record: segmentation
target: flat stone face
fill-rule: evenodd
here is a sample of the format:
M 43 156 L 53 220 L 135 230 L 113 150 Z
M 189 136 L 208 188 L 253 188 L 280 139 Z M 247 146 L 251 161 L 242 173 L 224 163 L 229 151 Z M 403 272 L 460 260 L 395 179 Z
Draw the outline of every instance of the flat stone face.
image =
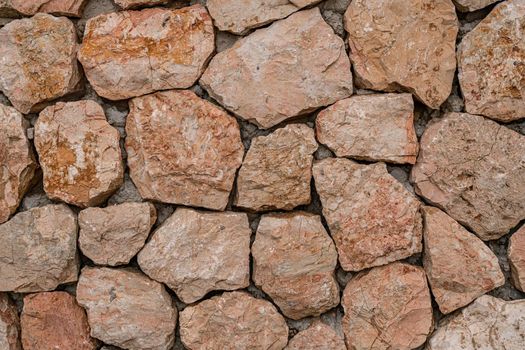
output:
M 342 302 L 345 314 L 342 322 L 345 339 L 348 349 L 390 349 L 407 350 L 414 349 L 423 344 L 433 328 L 432 308 L 430 294 L 423 269 L 419 267 L 397 262 L 381 267 L 377 267 L 353 277 L 348 283 L 344 292 Z
M 318 146 L 315 139 L 314 130 L 303 124 L 292 124 L 278 130 L 267 136 L 260 136 L 253 139 L 239 172 L 237 180 L 237 191 L 234 203 L 237 206 L 257 211 L 264 210 L 281 209 L 290 210 L 297 206 L 310 203 L 311 195 L 310 185 L 312 173 L 313 154 Z
M 509 262 L 511 269 L 511 273 L 512 281 L 514 286 L 521 291 L 525 291 L 525 226 L 523 226 L 512 235 L 509 241 L 508 252 L 508 256 Z
M 28 16 L 36 15 L 35 14 L 40 12 L 53 14 L 59 16 L 80 17 L 87 0 L 5 0 L 5 4 L 2 3 L 3 7 L 0 6 L 0 13 L 4 13 L 1 11 L 10 11 Z
M 223 212 L 225 213 L 202 212 L 191 209 L 178 208 L 173 215 L 164 222 L 155 232 L 150 240 L 138 255 L 138 262 L 142 270 L 152 278 L 165 284 L 175 291 L 178 297 L 185 303 L 192 303 L 202 298 L 209 292 L 215 290 L 231 290 L 244 288 L 249 285 L 250 274 L 249 261 L 251 231 L 246 213 Z
M 126 148 L 131 177 L 143 198 L 164 202 L 222 210 L 226 207 L 237 169 L 241 166 L 244 149 L 241 141 L 239 127 L 235 119 L 213 104 L 200 98 L 191 91 L 180 91 L 172 90 L 136 98 L 130 101 L 130 113 L 127 118 L 126 131 Z
M 319 141 L 331 149 L 339 157 L 348 157 L 372 161 L 415 164 L 418 150 L 418 142 L 414 127 L 414 106 L 411 94 L 374 94 L 367 95 L 355 96 L 339 101 L 319 113 L 316 119 L 316 133 Z
M 151 6 L 162 5 L 168 3 L 168 0 L 115 0 L 115 3 L 119 6 L 124 9 L 132 9 L 141 7 L 146 6 Z
M 331 327 L 319 321 L 318 321 L 305 330 L 298 333 L 291 339 L 285 349 L 286 350 L 346 350 L 345 344 L 342 338 L 337 335 Z
M 47 108 L 41 112 L 35 126 L 35 144 L 44 176 L 44 189 L 49 197 L 82 207 L 94 206 L 102 203 L 122 184 L 124 171 L 119 143 L 119 132 L 108 123 L 102 107 L 93 101 L 85 100 L 65 103 L 60 102 Z
M 296 13 L 263 29 L 258 30 L 248 36 L 237 41 L 232 47 L 221 52 L 212 59 L 200 82 L 212 97 L 229 110 L 241 117 L 263 128 L 269 128 L 287 119 L 312 112 L 316 109 L 351 95 L 353 90 L 350 63 L 346 55 L 343 41 L 334 33 L 332 29 L 323 19 L 317 7 Z
M 205 65 L 214 50 L 214 31 L 212 21 L 205 8 L 201 4 L 179 9 L 152 8 L 139 11 L 128 11 L 103 14 L 91 19 L 87 23 L 83 41 L 78 56 L 88 79 L 98 95 L 111 100 L 125 99 L 150 93 L 159 90 L 190 87 L 201 75 Z
M 455 43 L 458 30 L 458 21 L 452 0 L 353 0 L 347 10 L 344 19 L 350 47 L 350 56 L 356 76 L 356 84 L 363 88 L 385 91 L 399 91 L 410 92 L 422 102 L 432 108 L 437 109 L 450 95 L 456 66 Z
M 449 113 L 443 118 L 427 127 L 421 139 L 419 156 L 416 164 L 411 173 L 411 181 L 414 185 L 416 192 L 435 205 L 441 208 L 454 219 L 470 228 L 483 240 L 498 239 L 525 218 L 525 164 L 523 158 L 525 151 L 525 137 L 505 127 L 479 116 L 462 113 Z
M 454 3 L 460 12 L 470 12 L 478 10 L 483 8 L 498 1 L 499 0 L 453 0 Z
M 150 203 L 124 203 L 118 205 L 110 206 L 103 208 L 88 208 L 80 212 L 78 219 L 80 229 L 79 234 L 79 247 L 84 255 L 91 259 L 95 264 L 113 266 L 127 264 L 139 251 L 143 247 L 152 227 L 155 222 L 157 217 L 154 205 Z
M 505 283 L 505 279 L 495 255 L 483 242 L 439 209 L 432 207 L 423 207 L 424 229 L 424 254 L 423 263 L 433 294 L 441 312 L 446 314 L 466 305 L 478 297 Z
M 320 197 L 324 214 L 338 250 L 340 263 L 343 269 L 349 271 L 357 271 L 370 267 L 382 265 L 408 257 L 422 251 L 422 220 L 419 211 L 420 204 L 416 197 L 406 190 L 404 186 L 388 173 L 384 163 L 364 165 L 342 158 L 327 158 L 314 164 L 313 171 L 315 185 Z
M 271 303 L 265 300 L 255 298 L 244 292 L 226 292 L 219 296 L 212 297 L 193 306 L 186 307 L 180 314 L 180 334 L 182 342 L 187 349 L 242 349 L 265 350 L 282 350 L 288 342 L 288 329 L 285 320 Z
M 19 213 L 8 221 L 0 226 L 0 236 L 3 242 L 0 246 L 0 291 L 9 291 L 24 293 L 54 290 L 58 285 L 76 281 L 78 273 L 78 258 L 76 250 L 77 232 L 77 220 L 75 215 L 66 205 L 48 205 Z
M 31 18 L 16 20 L 9 23 L 0 29 L 0 58 L 0 90 L 5 94 L 16 109 L 23 113 L 28 113 L 42 109 L 44 103 L 78 90 L 78 86 L 81 76 L 76 58 L 78 47 L 75 27 L 71 21 L 62 17 L 55 17 L 45 14 L 38 14 Z
M 338 305 L 339 301 L 339 290 L 334 271 L 337 264 L 337 253 L 334 243 L 324 228 L 319 216 L 304 212 L 295 212 L 284 214 L 270 214 L 262 216 L 257 231 L 255 240 L 252 246 L 252 255 L 254 260 L 253 277 L 255 284 L 271 297 L 285 316 L 294 319 L 299 319 L 309 316 L 317 316 Z
M 175 328 L 177 320 L 177 309 L 173 307 L 171 297 L 165 289 L 163 285 L 150 279 L 141 273 L 132 269 L 95 268 L 86 267 L 82 270 L 77 287 L 77 302 L 86 309 L 92 336 L 103 341 L 104 343 L 128 349 L 138 349 L 167 350 L 173 348 Z
M 19 336 L 20 330 L 20 324 L 16 306 L 10 299 L 7 293 L 0 293 L 0 349 L 9 350 L 22 350 L 21 344 Z
M 521 0 L 509 0 L 497 5 L 473 30 L 466 34 L 458 47 L 459 82 L 465 101 L 465 108 L 468 113 L 483 115 L 499 121 L 508 122 L 525 117 L 525 36 L 523 28 L 525 28 L 525 2 Z

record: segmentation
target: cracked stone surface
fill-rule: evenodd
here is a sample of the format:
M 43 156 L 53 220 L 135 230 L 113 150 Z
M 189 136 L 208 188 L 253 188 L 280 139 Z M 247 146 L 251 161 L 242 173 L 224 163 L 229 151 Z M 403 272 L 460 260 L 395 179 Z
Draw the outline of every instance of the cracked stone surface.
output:
M 19 336 L 20 332 L 20 323 L 16 306 L 12 300 L 9 297 L 7 293 L 0 293 L 0 348 L 6 350 L 22 350 L 21 344 Z
M 478 10 L 486 7 L 498 1 L 499 0 L 453 0 L 454 3 L 459 11 L 464 12 L 470 12 Z
M 169 0 L 115 0 L 115 2 L 120 8 L 125 9 L 135 9 L 146 6 L 151 6 L 162 5 L 167 4 Z
M 52 14 L 58 16 L 80 17 L 82 15 L 82 11 L 88 0 L 0 0 L 0 17 L 6 17 L 15 16 L 19 14 L 27 16 L 32 16 L 39 12 Z
M 518 289 L 523 292 L 525 292 L 525 226 L 522 226 L 519 230 L 514 233 L 509 240 L 508 253 L 508 257 L 511 270 L 511 274 L 513 285 Z
M 319 321 L 317 321 L 308 328 L 296 334 L 289 342 L 285 349 L 286 350 L 347 350 L 344 341 L 333 329 L 333 328 Z

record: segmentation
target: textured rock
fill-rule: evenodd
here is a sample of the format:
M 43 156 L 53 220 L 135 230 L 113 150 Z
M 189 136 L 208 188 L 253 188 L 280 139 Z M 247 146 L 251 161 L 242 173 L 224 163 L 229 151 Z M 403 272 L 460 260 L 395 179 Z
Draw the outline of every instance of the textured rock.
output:
M 356 0 L 351 2 L 345 14 L 345 28 L 349 35 L 350 55 L 356 77 L 356 82 L 359 87 L 376 90 L 410 92 L 427 106 L 436 109 L 450 96 L 456 67 L 455 44 L 458 27 L 458 22 L 454 6 L 450 0 Z
M 60 18 L 45 14 L 38 14 L 31 18 L 16 20 L 9 23 L 0 29 L 0 82 L 0 90 L 5 94 L 16 109 L 23 113 L 27 113 L 39 110 L 43 107 L 45 103 L 73 92 L 78 91 L 81 75 L 76 58 L 78 47 L 75 28 L 72 22 L 66 18 Z
M 343 41 L 334 33 L 332 29 L 323 19 L 318 8 L 296 13 L 285 19 L 274 23 L 270 27 L 258 30 L 246 37 L 237 41 L 232 47 L 214 56 L 199 82 L 215 100 L 242 118 L 254 123 L 263 128 L 268 128 L 290 118 L 311 112 L 318 108 L 347 97 L 352 94 L 352 79 L 349 60 L 346 55 Z
M 169 0 L 115 0 L 115 3 L 119 6 L 124 9 L 131 9 L 138 8 L 144 6 L 150 6 L 163 5 L 169 2 L 167 1 Z
M 80 17 L 87 0 L 2 0 L 0 3 L 0 15 L 5 16 L 11 16 L 19 14 L 30 16 L 34 15 L 39 12 L 65 16 Z
M 11 301 L 6 293 L 0 293 L 0 349 L 7 350 L 22 350 L 19 336 L 20 330 L 20 325 L 16 305 Z
M 201 302 L 194 306 L 188 306 L 180 314 L 180 333 L 183 344 L 189 349 L 229 349 L 280 350 L 286 346 L 288 339 L 288 328 L 284 319 L 270 302 L 261 299 L 257 299 L 244 292 L 228 292 Z
M 82 270 L 77 287 L 77 302 L 86 309 L 92 336 L 101 340 L 105 343 L 128 349 L 166 350 L 171 349 L 174 343 L 174 336 L 177 319 L 177 309 L 173 307 L 171 297 L 161 284 L 150 279 L 141 273 L 130 269 L 92 268 L 87 267 Z
M 253 139 L 239 172 L 237 180 L 237 191 L 234 203 L 237 206 L 257 211 L 263 210 L 280 209 L 290 210 L 297 206 L 310 203 L 311 195 L 310 186 L 312 171 L 313 154 L 318 148 L 313 129 L 303 124 L 292 124 L 278 130 L 267 136 L 260 136 Z
M 104 14 L 91 19 L 87 22 L 83 41 L 78 57 L 92 86 L 100 96 L 113 100 L 125 99 L 150 93 L 155 91 L 176 88 L 188 88 L 200 77 L 207 61 L 214 50 L 214 31 L 211 19 L 203 5 L 197 5 L 178 9 L 170 9 L 156 8 L 139 11 L 128 11 Z
M 119 205 L 109 206 L 105 208 L 88 208 L 80 212 L 78 219 L 80 229 L 79 234 L 79 247 L 84 255 L 91 259 L 95 264 L 113 266 L 127 264 L 139 251 L 143 247 L 152 227 L 156 220 L 156 210 L 153 204 L 147 203 L 124 203 Z
M 155 231 L 150 240 L 138 255 L 138 262 L 142 270 L 152 278 L 167 285 L 176 292 L 178 297 L 185 303 L 191 303 L 200 299 L 209 292 L 215 290 L 232 290 L 247 287 L 249 283 L 250 230 L 247 215 L 243 213 L 226 212 L 222 213 L 206 212 L 201 212 L 191 209 L 180 208 Z
M 508 258 L 511 270 L 512 281 L 514 286 L 521 291 L 525 292 L 525 226 L 523 226 L 512 235 L 509 241 L 508 254 Z
M 0 237 L 2 237 L 2 244 L 0 244 L 0 291 L 11 291 L 23 293 L 54 290 L 59 284 L 77 281 L 78 267 L 78 258 L 76 250 L 77 230 L 77 222 L 75 214 L 65 205 L 48 205 L 16 214 L 10 221 L 0 225 Z
M 298 333 L 291 339 L 285 349 L 286 350 L 346 350 L 345 344 L 342 338 L 338 336 L 330 326 L 318 321 L 305 330 Z
M 241 164 L 244 150 L 241 141 L 239 127 L 235 119 L 213 104 L 196 96 L 193 92 L 173 90 L 136 98 L 130 101 L 130 113 L 127 118 L 126 133 L 126 148 L 131 177 L 143 198 L 170 203 L 224 210 L 232 187 L 236 171 Z
M 417 162 L 411 173 L 411 181 L 415 186 L 416 192 L 424 197 L 430 202 L 447 212 L 451 217 L 470 228 L 483 240 L 498 239 L 525 218 L 525 162 L 525 137 L 505 127 L 479 116 L 457 113 L 451 113 L 427 127 L 420 143 L 420 150 Z
M 432 308 L 430 294 L 427 284 L 425 274 L 422 268 L 402 263 L 395 263 L 375 268 L 354 277 L 348 282 L 343 295 L 342 304 L 344 309 L 343 328 L 348 349 L 385 349 L 407 350 L 414 349 L 423 344 L 433 328 Z
M 326 145 L 339 157 L 349 157 L 373 161 L 383 161 L 395 163 L 415 163 L 418 150 L 418 142 L 414 127 L 414 103 L 410 94 L 374 94 L 368 95 L 355 96 L 337 102 L 319 113 L 316 119 L 316 133 L 320 142 Z
M 63 103 L 61 102 L 47 108 L 41 112 L 35 126 L 35 144 L 44 176 L 44 190 L 49 197 L 82 207 L 94 206 L 103 203 L 123 182 L 123 168 L 118 131 L 108 123 L 102 107 L 95 102 L 90 100 Z
M 525 0 L 509 0 L 498 5 L 471 31 L 464 36 L 458 48 L 459 81 L 465 102 L 465 108 L 468 113 L 483 115 L 499 121 L 508 122 L 525 117 Z
M 454 3 L 460 12 L 469 12 L 478 10 L 486 7 L 491 4 L 492 4 L 498 1 L 499 0 L 453 0 Z
M 385 164 L 379 163 L 364 165 L 342 158 L 327 158 L 314 164 L 313 171 L 316 188 L 319 194 L 323 208 L 323 212 L 338 250 L 340 263 L 343 269 L 349 271 L 356 271 L 405 258 L 422 251 L 422 220 L 419 211 L 420 203 L 406 188 L 387 172 Z

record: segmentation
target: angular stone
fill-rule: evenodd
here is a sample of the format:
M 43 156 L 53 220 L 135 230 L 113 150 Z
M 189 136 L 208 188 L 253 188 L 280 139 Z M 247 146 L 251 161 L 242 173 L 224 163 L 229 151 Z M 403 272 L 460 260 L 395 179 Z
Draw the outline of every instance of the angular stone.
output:
M 24 350 L 51 350 L 60 349 L 93 350 L 97 350 L 97 344 L 95 340 L 90 337 L 90 330 L 86 314 L 83 308 L 77 304 L 75 297 L 66 292 L 58 291 L 56 292 L 47 292 L 28 295 L 24 297 L 24 305 L 21 317 L 21 324 L 22 330 L 21 337 Z
M 462 12 L 470 12 L 478 10 L 486 7 L 498 1 L 499 0 L 453 0 L 454 4 L 455 4 L 457 9 Z
M 331 327 L 319 321 L 318 321 L 305 330 L 298 333 L 291 339 L 285 349 L 286 350 L 346 350 L 345 344 L 342 338 L 337 335 Z
M 131 259 L 138 253 L 143 246 L 157 217 L 154 205 L 150 203 L 125 203 L 117 205 L 111 206 L 104 208 L 88 208 L 80 212 L 78 219 L 80 229 L 79 234 L 79 247 L 84 255 L 91 259 L 95 264 L 115 266 L 128 264 Z
M 0 15 L 4 16 L 6 13 L 9 17 L 17 14 L 21 14 L 27 16 L 32 16 L 38 13 L 48 13 L 61 16 L 80 17 L 87 0 L 0 0 Z
M 510 129 L 479 116 L 462 113 L 449 113 L 443 118 L 427 127 L 421 139 L 418 160 L 411 173 L 411 180 L 417 193 L 425 198 L 431 203 L 441 208 L 457 221 L 473 230 L 482 240 L 498 239 L 525 218 L 525 165 L 522 158 L 525 153 L 525 137 Z
M 388 265 L 371 269 L 352 278 L 348 283 L 344 291 L 342 302 L 345 314 L 342 322 L 345 339 L 348 349 L 386 349 L 407 350 L 414 349 L 423 344 L 433 328 L 433 320 L 430 294 L 423 269 L 419 267 L 397 262 Z
M 226 292 L 221 295 L 203 301 L 193 306 L 186 307 L 180 314 L 180 332 L 182 343 L 189 349 L 242 349 L 265 350 L 279 350 L 284 348 L 288 341 L 288 328 L 284 319 L 270 302 L 261 299 L 257 299 L 244 292 Z
M 404 186 L 388 173 L 384 163 L 364 165 L 342 158 L 328 158 L 313 164 L 315 184 L 321 200 L 324 214 L 338 250 L 340 264 L 345 271 L 357 271 L 370 267 L 382 265 L 408 257 L 422 251 L 422 220 L 419 210 L 420 204 L 416 197 L 406 190 Z
M 115 0 L 115 3 L 123 9 L 133 9 L 145 6 L 150 6 L 163 5 L 169 2 L 167 1 L 169 0 Z
M 458 28 L 458 21 L 453 3 L 449 0 L 353 0 L 345 13 L 345 28 L 349 35 L 350 55 L 356 77 L 356 84 L 362 88 L 385 91 L 399 91 L 410 92 L 423 103 L 436 110 L 450 95 L 456 67 L 455 45 Z
M 106 343 L 128 349 L 139 349 L 166 350 L 171 349 L 174 343 L 176 322 L 177 322 L 177 309 L 173 307 L 172 299 L 162 284 L 156 282 L 139 272 L 131 269 L 93 268 L 85 267 L 81 273 L 77 287 L 77 302 L 86 309 L 92 336 Z
M 21 344 L 19 336 L 20 330 L 20 324 L 16 306 L 9 298 L 9 296 L 5 293 L 0 293 L 0 349 L 7 350 L 22 350 Z
M 415 164 L 418 150 L 418 142 L 414 126 L 414 106 L 412 96 L 408 94 L 373 94 L 367 95 L 355 96 L 339 101 L 319 113 L 316 119 L 316 133 L 319 141 L 331 149 L 339 157 L 348 157 L 372 161 Z
M 214 49 L 214 31 L 212 21 L 205 8 L 201 4 L 179 9 L 152 8 L 139 11 L 125 11 L 99 15 L 91 19 L 87 23 L 83 41 L 79 53 L 78 58 L 84 68 L 87 77 L 97 94 L 111 100 L 119 100 L 146 94 L 159 90 L 190 87 L 201 75 L 208 60 Z
M 222 210 L 226 207 L 237 169 L 241 166 L 244 150 L 240 136 L 239 127 L 235 119 L 213 104 L 199 97 L 192 92 L 172 90 L 136 98 L 130 101 L 130 113 L 127 118 L 126 131 L 126 148 L 131 177 L 143 198 L 164 202 Z
M 11 291 L 23 293 L 54 290 L 58 285 L 76 281 L 78 273 L 78 257 L 76 249 L 77 233 L 77 220 L 75 215 L 66 205 L 48 205 L 19 213 L 10 220 L 0 226 L 0 237 L 2 237 L 2 244 L 0 244 L 0 291 Z
M 246 37 L 237 41 L 232 47 L 217 54 L 211 61 L 200 82 L 212 97 L 229 110 L 241 117 L 263 128 L 269 128 L 287 119 L 306 114 L 324 106 L 351 95 L 353 90 L 350 66 L 343 42 L 323 19 L 318 8 L 297 12 L 286 19 L 273 23 L 269 28 L 260 29 Z
M 509 241 L 508 252 L 508 257 L 511 270 L 511 274 L 513 285 L 518 289 L 523 292 L 525 292 L 525 226 L 523 226 L 512 235 Z
M 251 231 L 246 213 L 223 212 L 223 213 L 197 211 L 192 209 L 178 208 L 173 215 L 164 222 L 155 232 L 150 240 L 138 255 L 138 262 L 142 270 L 152 278 L 165 284 L 176 292 L 178 297 L 185 303 L 192 303 L 200 299 L 210 291 L 219 290 L 233 290 L 247 287 L 249 283 L 250 273 L 249 263 Z
M 525 36 L 524 32 L 525 24 L 525 0 L 509 0 L 499 4 L 471 31 L 465 35 L 458 47 L 459 82 L 465 102 L 465 108 L 468 113 L 483 115 L 496 120 L 504 122 L 525 118 Z
M 298 206 L 310 203 L 311 197 L 310 185 L 312 174 L 313 153 L 317 150 L 318 146 L 315 139 L 314 130 L 303 124 L 292 124 L 282 128 L 278 129 L 268 136 L 260 136 L 253 139 L 239 172 L 237 179 L 237 191 L 234 203 L 237 206 L 257 211 L 280 209 L 290 210 Z

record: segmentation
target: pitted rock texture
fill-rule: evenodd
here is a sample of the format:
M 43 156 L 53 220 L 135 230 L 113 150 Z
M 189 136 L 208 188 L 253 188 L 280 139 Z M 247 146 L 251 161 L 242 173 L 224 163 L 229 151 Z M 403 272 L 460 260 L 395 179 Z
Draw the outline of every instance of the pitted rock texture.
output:
M 53 14 L 59 16 L 80 17 L 87 0 L 0 0 L 0 13 L 1 17 L 7 16 L 7 17 L 19 14 L 30 16 L 40 12 Z
M 168 350 L 173 348 L 177 318 L 177 309 L 173 307 L 171 297 L 165 289 L 163 285 L 150 279 L 141 273 L 130 269 L 98 268 L 85 267 L 82 271 L 77 286 L 77 302 L 86 309 L 92 336 L 106 343 L 127 349 Z
M 250 280 L 249 258 L 250 252 L 250 231 L 247 215 L 243 213 L 225 212 L 221 213 L 211 212 L 202 212 L 191 209 L 180 208 L 154 232 L 150 240 L 138 255 L 138 262 L 142 270 L 152 278 L 165 284 L 176 292 L 177 296 L 185 303 L 192 303 L 202 298 L 209 292 L 215 290 L 233 290 L 248 287 Z
M 78 48 L 75 26 L 68 18 L 56 17 L 46 14 L 38 14 L 31 18 L 16 20 L 9 23 L 0 29 L 0 82 L 0 90 L 5 94 L 16 109 L 23 113 L 35 112 L 41 109 L 47 102 L 79 90 L 79 84 L 81 77 L 76 57 Z
M 288 119 L 309 113 L 320 107 L 333 103 L 352 94 L 352 78 L 349 60 L 345 52 L 344 43 L 323 19 L 318 8 L 297 12 L 285 19 L 276 22 L 267 28 L 260 29 L 236 42 L 232 47 L 221 52 L 214 56 L 200 81 L 201 85 L 206 89 L 211 96 L 227 109 L 244 119 L 266 129 Z
M 483 240 L 498 239 L 525 218 L 525 159 L 525 136 L 480 116 L 463 113 L 449 113 L 426 128 L 421 140 L 418 160 L 411 173 L 411 181 L 414 185 L 416 192 L 435 205 L 441 208 L 457 221 L 469 227 Z
M 143 198 L 164 202 L 222 210 L 226 207 L 237 169 L 241 166 L 244 149 L 241 141 L 239 127 L 235 119 L 213 104 L 200 98 L 191 91 L 179 91 L 173 90 L 135 98 L 130 101 L 130 112 L 127 118 L 126 131 L 126 148 L 131 177 Z
M 239 172 L 237 179 L 237 190 L 234 205 L 256 211 L 278 209 L 290 210 L 298 206 L 310 203 L 311 197 L 310 185 L 312 174 L 313 153 L 317 150 L 318 146 L 315 139 L 314 130 L 303 124 L 292 124 L 282 128 L 278 129 L 268 136 L 260 136 L 253 139 Z
M 422 251 L 422 219 L 419 210 L 420 204 L 416 197 L 406 190 L 404 186 L 388 173 L 384 163 L 364 165 L 342 158 L 328 158 L 314 163 L 313 170 L 315 185 L 320 197 L 325 217 L 336 245 L 341 266 L 345 271 L 358 271 L 370 267 L 382 265 L 408 257 Z
M 345 13 L 345 28 L 348 33 L 351 60 L 356 77 L 356 84 L 363 88 L 385 91 L 401 91 L 410 92 L 422 102 L 432 108 L 437 109 L 450 95 L 456 66 L 455 43 L 458 30 L 458 21 L 452 0 L 353 0 Z
M 282 350 L 288 342 L 288 328 L 284 319 L 270 302 L 255 298 L 244 292 L 226 292 L 221 295 L 203 301 L 193 306 L 186 307 L 180 314 L 180 333 L 182 342 L 186 348 L 193 350 L 202 349 L 240 349 L 263 350 Z
M 471 31 L 465 35 L 458 48 L 459 81 L 465 101 L 465 108 L 468 113 L 483 115 L 496 120 L 504 122 L 525 118 L 525 0 L 509 0 L 499 4 Z
M 335 268 L 337 264 L 337 253 L 334 243 L 324 228 L 319 216 L 304 212 L 294 212 L 283 214 L 270 214 L 262 216 L 257 230 L 256 237 L 251 249 L 254 262 L 253 269 L 253 279 L 256 285 L 269 295 L 285 316 L 294 319 L 320 315 L 339 304 L 339 290 L 335 275 Z
M 152 8 L 139 11 L 128 11 L 104 14 L 91 19 L 87 22 L 83 41 L 79 51 L 78 58 L 84 68 L 87 77 L 97 94 L 111 100 L 125 99 L 150 93 L 159 90 L 190 87 L 201 75 L 205 65 L 214 50 L 214 32 L 212 21 L 205 8 L 201 4 L 179 9 Z
M 22 350 L 20 339 L 20 323 L 16 306 L 11 300 L 7 294 L 8 293 L 0 293 L 0 349 L 9 350 Z
M 319 142 L 333 150 L 338 157 L 348 157 L 372 161 L 415 164 L 418 150 L 418 143 L 414 125 L 414 104 L 411 94 L 374 94 L 369 95 L 355 96 L 339 101 L 319 113 L 316 119 L 316 132 Z
M 134 9 L 145 6 L 151 6 L 162 5 L 167 4 L 169 0 L 114 0 L 117 5 L 121 8 L 126 9 Z
M 298 333 L 291 339 L 285 349 L 286 350 L 347 350 L 343 339 L 329 326 L 319 321 L 317 321 L 305 330 Z
M 35 208 L 17 214 L 7 222 L 0 226 L 0 236 L 2 240 L 0 247 L 0 291 L 11 291 L 23 293 L 54 290 L 60 284 L 77 281 L 78 269 L 78 257 L 76 249 L 77 233 L 77 221 L 76 216 L 66 205 L 48 205 L 43 207 Z
M 44 176 L 44 189 L 48 197 L 81 207 L 95 206 L 101 204 L 116 190 L 120 187 L 123 181 L 123 168 L 118 131 L 108 123 L 102 107 L 93 101 L 85 100 L 65 103 L 60 102 L 53 106 L 48 107 L 41 112 L 35 126 L 35 144 Z
M 397 262 L 381 267 L 377 267 L 353 277 L 348 283 L 344 291 L 342 303 L 344 309 L 343 328 L 347 349 L 373 349 L 378 350 L 385 349 L 407 350 L 414 349 L 423 344 L 433 328 L 433 320 L 430 294 L 423 269 L 419 267 Z
M 454 3 L 460 12 L 470 12 L 478 10 L 486 7 L 498 1 L 499 0 L 453 0 Z
M 115 266 L 128 264 L 131 259 L 138 253 L 143 246 L 157 217 L 154 205 L 150 203 L 124 203 L 118 205 L 110 206 L 103 208 L 88 208 L 81 211 L 78 217 L 79 229 L 79 247 L 84 255 L 91 259 L 95 264 Z
M 511 270 L 511 274 L 512 280 L 514 286 L 521 291 L 525 292 L 525 226 L 522 226 L 519 230 L 514 233 L 509 240 L 508 251 L 508 257 Z

